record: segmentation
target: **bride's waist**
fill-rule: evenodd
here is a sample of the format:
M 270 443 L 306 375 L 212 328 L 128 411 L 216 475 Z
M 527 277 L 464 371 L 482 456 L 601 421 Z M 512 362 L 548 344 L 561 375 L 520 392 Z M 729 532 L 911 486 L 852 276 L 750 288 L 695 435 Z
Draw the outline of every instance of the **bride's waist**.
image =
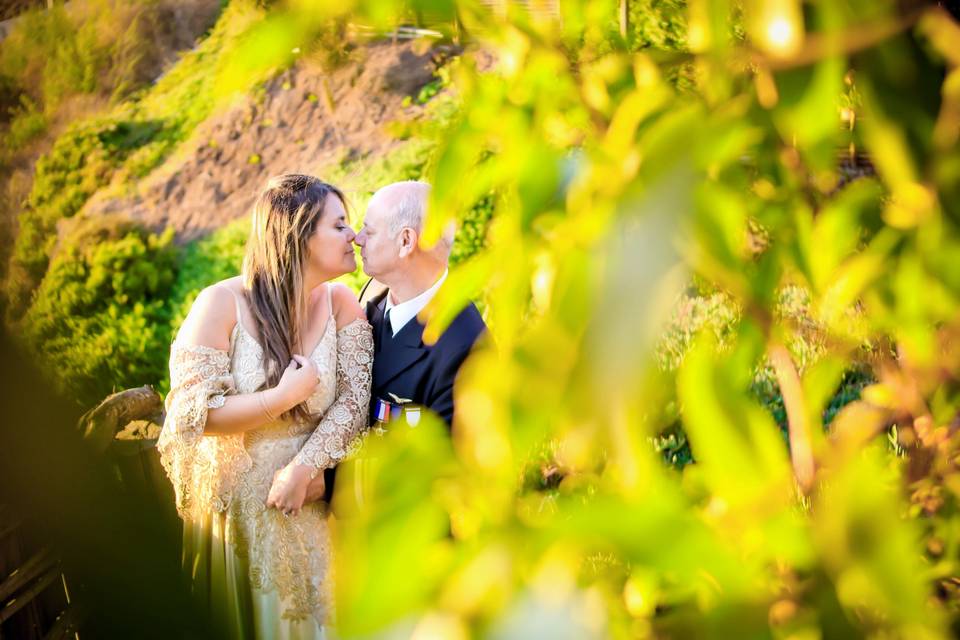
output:
M 313 430 L 307 425 L 297 423 L 287 422 L 264 426 L 247 432 L 244 438 L 244 444 L 249 455 L 254 458 L 259 457 L 259 454 L 269 454 L 283 450 L 289 450 L 298 451 Z

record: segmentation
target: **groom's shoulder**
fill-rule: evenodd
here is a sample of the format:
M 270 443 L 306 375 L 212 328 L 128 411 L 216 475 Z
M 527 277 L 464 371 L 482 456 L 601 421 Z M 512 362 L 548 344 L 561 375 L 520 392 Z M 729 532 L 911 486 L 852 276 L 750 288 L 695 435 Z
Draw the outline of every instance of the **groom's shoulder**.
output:
M 486 326 L 478 309 L 471 301 L 451 322 L 438 341 L 438 345 L 444 345 L 470 347 L 485 330 Z
M 382 304 L 389 290 L 385 289 L 371 297 L 361 297 L 361 301 L 367 314 L 368 320 L 371 320 L 375 309 Z

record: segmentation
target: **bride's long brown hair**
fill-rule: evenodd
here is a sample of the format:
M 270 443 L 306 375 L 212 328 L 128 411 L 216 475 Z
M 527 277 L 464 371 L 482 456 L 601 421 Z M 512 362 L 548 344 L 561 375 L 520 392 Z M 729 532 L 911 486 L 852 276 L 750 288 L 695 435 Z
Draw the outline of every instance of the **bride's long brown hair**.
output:
M 339 198 L 346 208 L 345 196 L 339 189 L 312 176 L 287 173 L 270 179 L 253 206 L 251 235 L 248 240 L 242 269 L 244 288 L 264 353 L 265 388 L 275 387 L 294 354 L 302 348 L 300 326 L 305 314 L 303 272 L 308 255 L 307 244 L 321 217 L 327 198 L 332 195 Z M 291 419 L 310 420 L 312 416 L 304 401 L 283 415 Z

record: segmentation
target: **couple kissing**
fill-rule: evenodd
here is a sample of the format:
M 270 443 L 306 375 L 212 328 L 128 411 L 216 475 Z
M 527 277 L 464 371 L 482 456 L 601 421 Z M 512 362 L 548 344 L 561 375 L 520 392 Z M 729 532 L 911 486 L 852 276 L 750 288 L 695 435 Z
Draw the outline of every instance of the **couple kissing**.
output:
M 271 179 L 253 205 L 252 226 L 240 275 L 211 285 L 199 294 L 170 349 L 171 390 L 166 399 L 167 416 L 158 443 L 161 460 L 174 487 L 178 512 L 184 522 L 183 557 L 193 588 L 219 628 L 232 637 L 327 637 L 331 618 L 330 545 L 327 512 L 336 467 L 367 429 L 397 420 L 415 426 L 422 411 L 432 411 L 450 425 L 454 415 L 453 385 L 457 372 L 485 326 L 475 306 L 465 307 L 433 346 L 422 343 L 423 326 L 417 317 L 446 281 L 452 232 L 428 249 L 419 245 L 430 187 L 422 182 L 399 182 L 381 188 L 372 196 L 359 232 L 348 226 L 345 195 L 336 187 L 311 176 L 292 174 Z M 331 281 L 356 269 L 354 243 L 359 246 L 365 272 L 384 287 L 363 307 L 348 287 Z

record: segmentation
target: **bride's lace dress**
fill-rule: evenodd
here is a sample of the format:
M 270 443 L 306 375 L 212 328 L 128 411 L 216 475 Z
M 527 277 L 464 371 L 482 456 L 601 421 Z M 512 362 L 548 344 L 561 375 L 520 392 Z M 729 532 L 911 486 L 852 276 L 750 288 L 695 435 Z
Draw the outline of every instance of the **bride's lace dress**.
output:
M 191 575 L 195 592 L 211 610 L 215 619 L 231 637 L 322 637 L 330 612 L 330 544 L 324 503 L 307 503 L 298 515 L 289 517 L 265 505 L 275 473 L 293 459 L 320 469 L 330 467 L 345 456 L 367 425 L 373 348 L 371 329 L 361 318 L 338 330 L 331 312 L 324 335 L 310 356 L 319 370 L 320 382 L 307 403 L 313 414 L 322 416 L 318 425 L 281 420 L 235 436 L 203 436 L 208 408 L 221 407 L 227 394 L 256 392 L 265 381 L 262 348 L 238 319 L 231 335 L 229 351 L 175 342 L 170 353 L 171 389 L 166 401 L 167 415 L 158 445 L 163 464 L 174 485 L 178 512 L 184 520 L 184 564 Z

